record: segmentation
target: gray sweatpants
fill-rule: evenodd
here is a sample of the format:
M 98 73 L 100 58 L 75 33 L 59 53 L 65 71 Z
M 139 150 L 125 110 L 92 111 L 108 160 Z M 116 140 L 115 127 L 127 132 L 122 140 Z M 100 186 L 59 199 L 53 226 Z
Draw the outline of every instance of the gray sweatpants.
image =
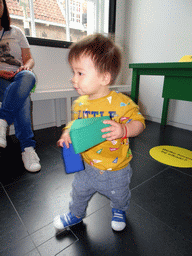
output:
M 128 210 L 130 202 L 131 196 L 131 192 L 129 186 L 132 174 L 132 170 L 130 164 L 125 168 L 118 171 L 102 171 L 85 163 L 85 170 L 75 173 L 74 180 L 72 186 L 72 193 L 71 191 L 72 200 L 70 203 L 69 208 L 72 214 L 79 217 L 85 217 L 88 202 L 94 193 L 98 192 L 107 197 L 111 200 L 111 207 L 124 211 Z

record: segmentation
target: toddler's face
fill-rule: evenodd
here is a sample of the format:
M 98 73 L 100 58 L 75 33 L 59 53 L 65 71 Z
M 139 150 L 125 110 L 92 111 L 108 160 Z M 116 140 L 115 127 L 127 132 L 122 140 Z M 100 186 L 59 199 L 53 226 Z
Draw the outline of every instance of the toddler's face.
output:
M 80 95 L 89 95 L 89 99 L 91 100 L 103 97 L 109 94 L 109 90 L 105 80 L 105 75 L 97 71 L 92 60 L 89 56 L 85 56 L 83 55 L 77 60 L 74 59 L 71 64 L 72 69 L 73 71 L 73 75 L 72 82 L 74 87 Z

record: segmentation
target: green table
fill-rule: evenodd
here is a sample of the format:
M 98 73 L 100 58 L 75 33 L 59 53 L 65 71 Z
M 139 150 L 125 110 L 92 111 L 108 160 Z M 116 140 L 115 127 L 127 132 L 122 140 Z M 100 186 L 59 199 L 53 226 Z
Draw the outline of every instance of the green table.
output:
M 133 69 L 132 76 L 132 83 L 131 96 L 132 100 L 138 103 L 139 89 L 140 75 L 147 75 L 154 76 L 152 75 L 160 76 L 164 76 L 164 80 L 163 91 L 162 97 L 164 98 L 163 108 L 162 112 L 161 125 L 166 125 L 167 121 L 167 116 L 169 101 L 169 99 L 181 100 L 188 101 L 192 101 L 192 62 L 174 62 L 172 63 L 138 63 L 130 64 L 129 67 Z

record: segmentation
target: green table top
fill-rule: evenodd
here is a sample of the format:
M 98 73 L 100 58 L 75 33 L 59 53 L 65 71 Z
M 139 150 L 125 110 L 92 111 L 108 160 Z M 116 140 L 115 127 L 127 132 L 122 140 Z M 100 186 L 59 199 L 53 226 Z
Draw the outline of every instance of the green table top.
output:
M 144 69 L 162 69 L 160 68 L 167 69 L 192 69 L 192 62 L 167 62 L 163 63 L 135 63 L 129 64 L 129 68 Z
M 192 62 L 173 62 L 171 63 L 168 62 L 164 63 L 135 63 L 129 64 L 129 68 L 131 68 L 137 72 L 137 75 L 148 75 L 171 76 L 185 76 L 192 77 Z

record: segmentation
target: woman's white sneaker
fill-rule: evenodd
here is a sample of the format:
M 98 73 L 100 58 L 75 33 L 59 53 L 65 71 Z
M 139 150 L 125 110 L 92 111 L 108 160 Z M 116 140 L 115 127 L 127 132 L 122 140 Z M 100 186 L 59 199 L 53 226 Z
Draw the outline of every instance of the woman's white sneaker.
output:
M 7 146 L 6 135 L 7 127 L 8 125 L 6 121 L 2 119 L 0 119 L 0 147 L 5 148 Z
M 40 160 L 33 147 L 28 147 L 24 149 L 24 152 L 22 152 L 22 158 L 24 165 L 25 169 L 29 171 L 30 172 L 36 172 L 40 171 L 41 167 L 40 162 L 39 164 Z

